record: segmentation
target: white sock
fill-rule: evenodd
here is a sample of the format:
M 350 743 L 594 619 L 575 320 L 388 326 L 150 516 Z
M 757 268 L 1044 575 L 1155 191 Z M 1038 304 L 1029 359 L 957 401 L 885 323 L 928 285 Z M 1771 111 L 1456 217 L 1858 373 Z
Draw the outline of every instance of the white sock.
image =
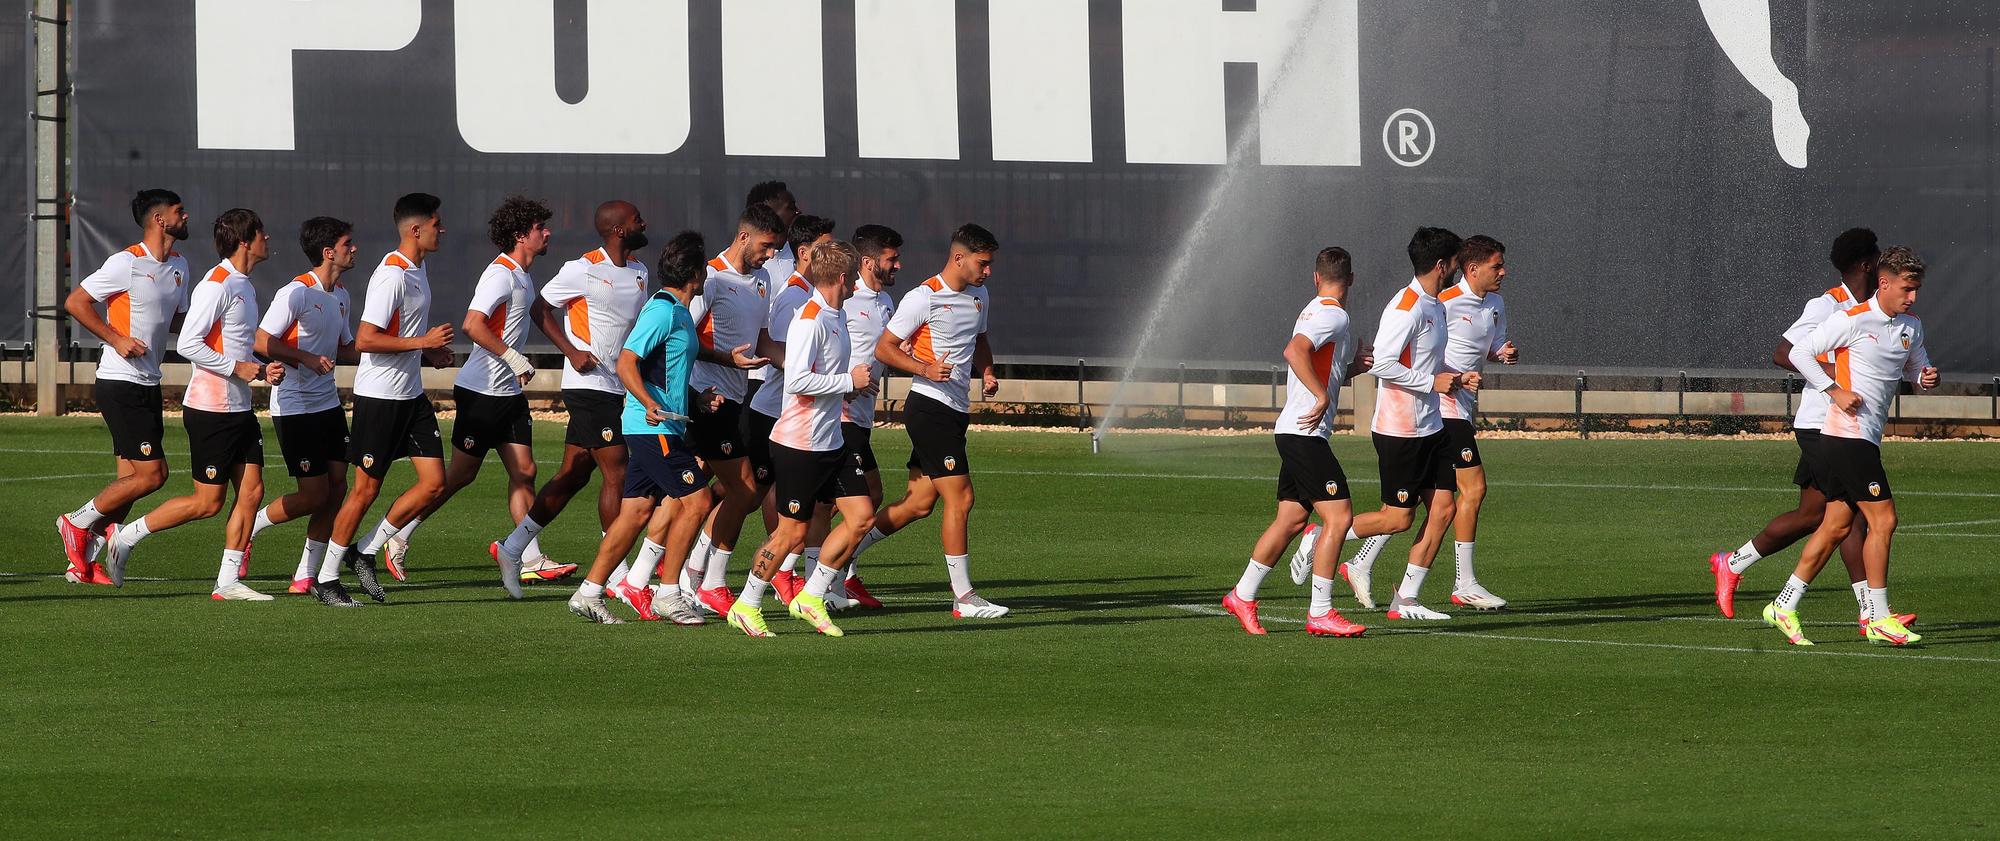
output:
M 859 578 L 858 565 L 853 558 L 850 558 L 848 563 L 844 566 L 845 579 L 851 581 Z
M 664 582 L 653 587 L 654 598 L 657 600 L 664 598 L 670 595 L 678 595 L 683 591 L 677 584 L 669 582 Z
M 702 583 L 703 589 L 727 588 L 727 569 L 734 549 L 712 549 L 707 567 L 704 571 Z
M 129 550 L 133 547 L 151 532 L 145 517 L 142 517 L 119 528 L 114 536 L 113 541 L 124 550 Z
M 665 547 L 647 537 L 643 542 L 634 565 L 635 569 L 643 569 L 648 579 L 655 573 L 663 560 L 665 552 Z
M 1409 564 L 1397 591 L 1397 600 L 1407 602 L 1417 602 L 1421 587 L 1429 571 L 1427 567 L 1421 567 L 1414 564 Z
M 1733 553 L 1727 562 L 1731 572 L 1741 574 L 1763 556 L 1754 548 L 1754 542 L 1747 542 Z
M 592 599 L 602 599 L 606 585 L 591 582 L 586 579 L 580 586 L 576 595 L 579 598 L 587 600 Z
M 524 516 L 513 532 L 503 541 L 502 550 L 507 556 L 519 558 L 523 557 L 529 543 L 536 540 L 539 533 L 544 527 L 541 523 L 534 521 L 532 517 Z
M 1455 587 L 1462 589 L 1477 585 L 1473 564 L 1475 542 L 1467 541 L 1454 541 L 1456 561 L 1455 574 Z
M 1258 562 L 1253 558 L 1249 562 L 1234 588 L 1234 592 L 1237 598 L 1247 602 L 1256 600 L 1258 592 L 1265 577 L 1272 571 L 1273 567 L 1264 565 Z
M 365 555 L 374 555 L 387 540 L 396 535 L 399 529 L 391 523 L 385 515 L 371 534 L 361 545 L 360 554 Z
M 746 582 L 738 601 L 748 604 L 751 608 L 762 608 L 762 599 L 768 586 L 768 582 L 757 577 L 754 572 L 746 576 Z
M 815 563 L 811 576 L 808 580 L 805 592 L 810 595 L 817 597 L 824 598 L 830 590 L 843 571 Z
M 398 530 L 397 536 L 406 541 L 410 539 L 414 532 L 423 521 L 423 517 L 419 516 L 411 518 L 411 521 Z
M 276 524 L 269 518 L 268 507 L 259 509 L 252 527 L 251 539 L 254 541 L 257 536 L 264 530 Z
M 684 589 L 698 589 L 706 569 L 709 557 L 713 549 L 712 540 L 705 530 L 698 533 L 698 538 L 683 566 L 683 575 L 684 581 L 682 585 Z
M 216 591 L 239 581 L 239 572 L 243 559 L 243 550 L 224 549 L 216 580 Z
M 1861 581 L 1852 582 L 1851 588 L 1861 612 L 1865 614 L 1868 608 L 1867 597 L 1867 583 L 1865 579 Z
M 1316 576 L 1311 576 L 1311 590 L 1309 610 L 1309 616 L 1315 617 L 1324 615 L 1332 609 L 1333 589 L 1333 579 Z
M 969 555 L 952 555 L 946 554 L 945 559 L 952 588 L 955 598 L 961 598 L 974 590 L 973 586 L 970 580 L 968 567 Z
M 783 560 L 780 567 L 780 572 L 794 572 L 802 555 L 799 553 L 790 553 Z
M 1870 622 L 1892 616 L 1888 600 L 1887 587 L 1878 589 L 1874 588 L 1866 588 L 1866 617 Z
M 1345 538 L 1346 541 L 1353 541 L 1361 539 L 1352 526 L 1347 531 Z
M 521 556 L 524 561 L 536 561 L 547 558 L 539 543 L 538 535 L 529 539 L 525 547 Z
M 316 576 L 328 545 L 324 542 L 306 539 L 299 564 L 293 577 L 295 581 L 312 578 Z
M 340 579 L 346 556 L 351 547 L 329 543 L 325 560 L 321 563 L 316 579 L 317 583 L 331 583 Z
M 614 588 L 626 579 L 633 566 L 625 561 L 621 561 L 606 579 L 605 587 Z M 645 586 L 642 580 L 639 586 Z
M 1781 609 L 1795 611 L 1807 589 L 1807 583 L 1792 574 L 1777 597 L 1776 602 Z
M 94 498 L 75 511 L 66 516 L 72 525 L 86 530 L 90 530 L 97 526 L 104 516 L 95 508 Z
M 1390 539 L 1390 535 L 1376 535 L 1365 539 L 1357 552 L 1348 563 L 1359 571 L 1364 572 L 1371 570 L 1373 564 Z
M 862 553 L 877 542 L 884 539 L 888 536 L 876 528 L 871 527 L 867 534 L 860 540 L 852 557 L 858 559 Z

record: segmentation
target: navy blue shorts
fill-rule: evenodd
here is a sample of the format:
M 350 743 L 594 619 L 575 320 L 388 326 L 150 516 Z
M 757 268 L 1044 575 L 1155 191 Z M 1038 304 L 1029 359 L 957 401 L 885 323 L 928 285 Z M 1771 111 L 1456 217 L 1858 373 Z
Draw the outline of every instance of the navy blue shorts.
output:
M 623 495 L 627 499 L 644 497 L 657 500 L 663 497 L 679 499 L 706 488 L 710 478 L 697 461 L 694 450 L 680 436 L 659 434 L 635 435 L 623 435 L 628 457 Z

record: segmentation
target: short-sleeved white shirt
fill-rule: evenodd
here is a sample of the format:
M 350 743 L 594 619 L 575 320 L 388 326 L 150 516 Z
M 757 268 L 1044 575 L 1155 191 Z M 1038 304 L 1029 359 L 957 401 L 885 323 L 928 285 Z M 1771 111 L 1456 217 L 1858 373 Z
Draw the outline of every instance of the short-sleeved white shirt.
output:
M 879 383 L 887 367 L 875 358 L 875 348 L 895 310 L 895 300 L 885 291 L 878 291 L 863 283 L 857 283 L 854 294 L 843 307 L 850 341 L 850 358 L 855 361 L 870 360 L 873 377 Z M 876 395 L 856 395 L 845 402 L 842 421 L 865 427 L 872 427 L 875 419 L 877 400 Z
M 313 355 L 336 359 L 341 346 L 353 343 L 353 336 L 347 315 L 350 305 L 348 293 L 343 285 L 328 290 L 312 272 L 298 276 L 277 291 L 258 328 L 273 339 Z M 287 364 L 285 377 L 272 391 L 270 409 L 272 416 L 294 416 L 340 408 L 335 372 L 320 373 Z
M 105 320 L 115 332 L 145 342 L 148 352 L 135 358 L 122 358 L 109 344 L 103 345 L 95 377 L 152 386 L 161 383 L 160 362 L 167 348 L 174 316 L 186 310 L 192 278 L 185 258 L 172 250 L 163 258 L 155 258 L 143 244 L 135 244 L 108 257 L 100 269 L 83 279 L 80 287 L 103 307 Z
M 766 329 L 769 312 L 764 290 L 768 285 L 764 267 L 744 273 L 733 265 L 725 254 L 710 260 L 703 295 L 697 297 L 690 308 L 702 346 L 726 353 L 738 347 L 755 344 L 760 331 Z M 743 404 L 748 398 L 747 372 L 728 366 L 699 361 L 695 365 L 691 386 L 696 392 L 714 389 L 727 400 Z
M 946 381 L 932 381 L 920 376 L 912 377 L 911 391 L 931 398 L 960 412 L 969 412 L 971 370 L 977 337 L 986 332 L 990 307 L 985 286 L 968 284 L 962 291 L 954 291 L 938 276 L 934 276 L 904 296 L 886 327 L 887 332 L 911 343 L 914 357 L 925 364 L 939 359 L 952 366 Z
M 485 268 L 476 286 L 467 310 L 482 314 L 488 327 L 508 348 L 519 350 L 525 338 L 529 314 L 535 294 L 532 276 L 508 256 L 503 253 Z M 500 397 L 517 395 L 522 392 L 520 381 L 504 361 L 476 343 L 455 381 L 455 385 L 478 393 Z
M 360 320 L 373 325 L 389 335 L 408 339 L 424 335 L 429 329 L 430 290 L 425 269 L 401 253 L 393 251 L 384 257 L 369 279 Z M 362 353 L 354 381 L 354 393 L 358 396 L 380 399 L 405 400 L 421 397 L 424 393 L 421 372 L 423 351 L 414 349 L 396 353 Z
M 616 372 L 617 359 L 647 297 L 648 272 L 642 261 L 629 257 L 624 267 L 612 263 L 602 247 L 564 265 L 540 293 L 549 306 L 565 313 L 562 322 L 567 338 L 576 347 L 594 354 L 600 363 L 588 372 L 579 372 L 565 360 L 562 389 L 589 389 L 622 396 L 626 392 Z
M 1316 425 L 1304 428 L 1299 423 L 1315 404 L 1316 400 L 1288 364 L 1286 402 L 1274 428 L 1274 433 L 1325 438 L 1330 434 L 1337 411 L 1339 391 L 1343 384 L 1347 366 L 1356 351 L 1349 337 L 1349 319 L 1339 300 L 1329 297 L 1316 297 L 1304 307 L 1296 321 L 1291 335 L 1305 337 L 1311 345 L 1311 367 L 1315 379 L 1323 385 L 1329 397 L 1329 406 Z

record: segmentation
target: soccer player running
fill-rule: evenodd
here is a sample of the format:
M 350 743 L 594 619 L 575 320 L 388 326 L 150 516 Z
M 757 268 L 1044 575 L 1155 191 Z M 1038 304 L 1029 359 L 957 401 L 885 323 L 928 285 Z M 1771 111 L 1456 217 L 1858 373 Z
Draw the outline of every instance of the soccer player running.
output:
M 1251 635 L 1265 635 L 1257 614 L 1257 591 L 1283 551 L 1317 513 L 1332 539 L 1320 541 L 1313 551 L 1307 632 L 1316 636 L 1354 637 L 1365 633 L 1366 627 L 1345 619 L 1332 607 L 1333 581 L 1343 536 L 1352 518 L 1351 493 L 1343 468 L 1327 443 L 1337 411 L 1338 393 L 1344 381 L 1367 370 L 1373 360 L 1367 352 L 1358 354 L 1349 337 L 1349 320 L 1343 305 L 1353 280 L 1351 255 L 1342 248 L 1330 247 L 1318 252 L 1313 272 L 1315 296 L 1301 312 L 1281 353 L 1288 367 L 1286 402 L 1273 432 L 1281 466 L 1278 482 L 1276 516 L 1254 545 L 1250 561 L 1235 587 L 1224 596 L 1223 605 Z
M 1410 552 L 1406 571 L 1385 616 L 1392 620 L 1447 620 L 1450 615 L 1424 607 L 1417 597 L 1455 512 L 1456 473 L 1441 415 L 1440 400 L 1461 389 L 1477 389 L 1481 374 L 1450 370 L 1446 363 L 1447 333 L 1444 308 L 1438 297 L 1456 270 L 1461 239 L 1445 228 L 1418 228 L 1407 248 L 1416 276 L 1387 304 L 1377 329 L 1371 371 L 1381 384 L 1371 425 L 1378 463 L 1382 509 L 1355 518 L 1346 539 L 1367 538 L 1404 532 L 1414 524 L 1416 505 L 1427 507 L 1426 522 Z M 1359 555 L 1339 568 L 1363 608 L 1375 607 L 1369 587 L 1371 565 Z
M 488 546 L 510 595 L 520 599 L 523 561 L 529 545 L 560 514 L 572 498 L 587 485 L 593 472 L 602 474 L 598 498 L 600 525 L 607 531 L 619 514 L 627 457 L 624 439 L 618 432 L 626 391 L 614 368 L 628 334 L 648 296 L 649 272 L 636 253 L 647 246 L 646 223 L 637 207 L 628 201 L 612 200 L 598 206 L 594 221 L 602 246 L 566 264 L 544 288 L 536 305 L 536 321 L 566 359 L 561 384 L 568 420 L 562 461 L 510 535 Z
M 536 371 L 521 351 L 537 292 L 528 268 L 549 249 L 551 211 L 538 201 L 514 195 L 504 200 L 489 218 L 489 236 L 500 252 L 479 277 L 460 328 L 475 345 L 455 380 L 453 396 L 456 414 L 450 439 L 454 449 L 440 496 L 385 543 L 381 554 L 399 580 L 407 575 L 407 555 L 410 538 L 424 521 L 477 478 L 487 452 L 496 450 L 507 477 L 507 503 L 511 519 L 518 524 L 534 503 L 536 470 L 532 447 L 532 419 L 523 389 Z M 531 541 L 524 557 L 521 579 L 525 582 L 563 578 L 576 570 L 575 564 L 558 564 L 541 553 L 538 541 Z
M 96 557 L 136 502 L 160 489 L 166 480 L 160 362 L 180 315 L 186 311 L 191 274 L 185 259 L 173 250 L 174 242 L 187 239 L 187 214 L 178 195 L 166 189 L 147 189 L 135 194 L 130 207 L 142 234 L 140 242 L 109 256 L 101 267 L 70 291 L 63 306 L 71 318 L 103 342 L 92 395 L 111 438 L 116 467 L 115 479 L 79 508 L 56 519 L 56 528 L 68 561 L 64 578 L 71 583 L 110 585 L 114 583 Z
M 698 360 L 691 384 L 696 391 L 716 390 L 724 400 L 713 413 L 696 413 L 690 427 L 694 446 L 721 488 L 721 499 L 684 566 L 685 586 L 696 589 L 700 605 L 713 612 L 726 615 L 732 599 L 727 587 L 726 571 L 745 518 L 759 507 L 760 496 L 752 469 L 741 412 L 749 397 L 747 372 L 730 366 Z M 739 217 L 737 230 L 727 249 L 710 261 L 702 295 L 693 302 L 691 309 L 704 349 L 737 354 L 752 349 L 767 324 L 769 310 L 763 290 L 766 280 L 766 265 L 786 237 L 786 225 L 778 213 L 764 203 L 750 204 Z
M 597 624 L 621 624 L 625 622 L 608 611 L 603 598 L 607 586 L 625 591 L 620 598 L 632 605 L 643 619 L 667 619 L 682 625 L 704 624 L 699 612 L 678 585 L 678 569 L 709 509 L 708 477 L 687 439 L 687 423 L 700 409 L 690 405 L 690 399 L 709 401 L 708 410 L 721 401 L 717 392 L 694 395 L 688 383 L 698 357 L 729 365 L 764 361 L 718 354 L 702 346 L 688 304 L 701 294 L 706 273 L 702 235 L 691 231 L 678 234 L 664 248 L 658 264 L 662 285 L 643 308 L 615 364 L 626 390 L 620 422 L 629 458 L 619 515 L 607 530 L 589 573 L 568 604 L 570 612 Z M 644 552 L 626 576 L 613 577 L 642 530 L 648 533 Z M 645 586 L 657 563 L 661 584 L 656 590 Z
M 313 266 L 277 291 L 256 332 L 256 353 L 285 365 L 284 379 L 271 390 L 270 411 L 286 469 L 296 482 L 296 489 L 258 512 L 251 530 L 252 543 L 270 526 L 307 516 L 307 537 L 288 592 L 307 594 L 322 564 L 338 510 L 346 492 L 348 425 L 335 379 L 336 364 L 359 361 L 348 316 L 352 299 L 340 279 L 354 264 L 357 251 L 350 223 L 329 217 L 314 217 L 301 225 L 301 247 Z M 249 549 L 245 549 L 245 575 Z
M 852 296 L 843 307 L 850 343 L 850 359 L 871 362 L 871 386 L 852 395 L 844 404 L 841 425 L 843 439 L 849 451 L 858 454 L 871 505 L 878 509 L 884 503 L 884 490 L 878 463 L 870 441 L 884 367 L 873 352 L 895 310 L 895 300 L 888 294 L 901 267 L 900 252 L 904 241 L 898 232 L 886 226 L 870 224 L 857 227 L 852 240 L 861 261 Z M 811 523 L 803 555 L 807 568 L 806 575 L 780 573 L 771 583 L 788 606 L 792 595 L 802 591 L 820 560 L 831 523 L 825 508 Z M 852 605 L 876 610 L 884 604 L 868 591 L 852 558 L 845 566 L 844 582 L 828 590 L 828 605 L 836 611 Z M 787 565 L 795 560 L 788 556 Z
M 1862 552 L 1866 575 L 1863 635 L 1872 643 L 1900 646 L 1922 640 L 1891 611 L 1887 589 L 1890 546 L 1897 519 L 1892 490 L 1880 457 L 1880 441 L 1888 412 L 1903 379 L 1929 390 L 1937 385 L 1940 373 L 1930 365 L 1921 322 L 1911 314 L 1925 273 L 1925 263 L 1906 247 L 1891 247 L 1879 257 L 1879 288 L 1871 299 L 1826 319 L 1805 341 L 1791 348 L 1789 358 L 1813 391 L 1823 392 L 1830 406 L 1819 442 L 1816 478 L 1829 502 L 1819 528 L 1808 538 L 1796 568 L 1776 600 L 1764 608 L 1763 621 L 1779 629 L 1792 645 L 1807 645 L 1796 611 L 1807 587 L 1855 524 L 1856 512 L 1868 524 Z M 1830 377 L 1815 361 L 1824 355 L 1833 359 L 1834 372 Z
M 411 193 L 398 198 L 392 213 L 399 240 L 397 248 L 384 256 L 368 280 L 355 345 L 362 353 L 354 378 L 352 432 L 347 461 L 355 468 L 346 497 L 336 515 L 325 559 L 309 592 L 323 604 L 334 607 L 357 606 L 341 580 L 343 568 L 351 567 L 364 590 L 375 602 L 387 602 L 376 572 L 375 555 L 380 546 L 436 499 L 446 478 L 434 407 L 424 390 L 421 367 L 446 368 L 454 361 L 449 347 L 454 332 L 450 324 L 429 325 L 431 293 L 424 260 L 439 250 L 445 229 L 440 218 L 441 199 L 431 194 Z M 364 517 L 381 492 L 383 480 L 396 460 L 408 457 L 417 480 L 392 502 L 381 523 L 362 545 L 354 544 Z
M 269 601 L 273 599 L 239 581 L 253 521 L 262 502 L 262 431 L 251 404 L 251 381 L 281 382 L 285 374 L 282 364 L 259 362 L 254 351 L 259 305 L 248 273 L 267 258 L 269 238 L 257 213 L 237 207 L 219 215 L 214 224 L 215 245 L 222 259 L 190 293 L 187 315 L 175 349 L 195 367 L 182 402 L 194 482 L 193 493 L 166 501 L 144 517 L 118 530 L 105 549 L 107 571 L 114 584 L 122 585 L 125 567 L 134 547 L 148 535 L 214 516 L 223 510 L 229 485 L 237 491 L 225 525 L 224 548 L 212 596 L 215 600 Z
M 1800 454 L 1792 481 L 1800 488 L 1797 507 L 1772 518 L 1760 532 L 1735 551 L 1718 551 L 1708 558 L 1714 580 L 1716 604 L 1724 617 L 1735 617 L 1734 597 L 1743 574 L 1761 558 L 1780 552 L 1820 529 L 1828 503 L 1818 478 L 1818 444 L 1828 411 L 1826 393 L 1808 389 L 1803 393 L 1792 425 Z M 1798 318 L 1786 329 L 1773 355 L 1774 363 L 1793 371 L 1790 350 L 1805 343 L 1815 329 L 1829 318 L 1873 297 L 1877 288 L 1878 237 L 1872 230 L 1852 227 L 1835 238 L 1828 255 L 1840 276 L 1840 282 L 1807 302 Z M 1865 614 L 1867 579 L 1863 556 L 1865 526 L 1851 529 L 1838 548 L 1859 609 L 1857 616 Z M 1916 621 L 1914 613 L 1898 617 L 1906 625 Z M 1824 373 L 1830 358 L 1815 360 Z
M 859 257 L 851 243 L 827 242 L 812 246 L 806 268 L 814 292 L 786 329 L 783 414 L 772 434 L 772 456 L 777 468 L 776 496 L 782 520 L 760 549 L 742 591 L 727 613 L 729 625 L 753 637 L 773 637 L 762 614 L 762 599 L 783 557 L 801 549 L 818 503 L 831 503 L 839 508 L 843 521 L 802 592 L 790 599 L 789 614 L 810 623 L 820 634 L 837 637 L 844 632 L 831 621 L 825 597 L 842 575 L 841 568 L 874 515 L 858 454 L 846 448 L 839 419 L 846 399 L 872 385 L 872 361 L 850 363 L 851 349 L 842 307 L 852 290 Z
M 795 269 L 771 296 L 767 327 L 759 333 L 757 354 L 773 360 L 768 368 L 777 374 L 759 383 L 753 380 L 750 387 L 754 391 L 745 418 L 745 443 L 762 507 L 770 514 L 766 535 L 776 530 L 776 510 L 771 492 L 775 479 L 771 454 L 771 436 L 784 404 L 783 366 L 786 330 L 802 307 L 812 298 L 812 287 L 805 272 L 809 268 L 813 246 L 820 242 L 831 242 L 835 220 L 803 214 L 792 223 L 787 239 L 797 256 Z M 800 555 L 789 555 L 771 582 L 786 605 L 803 585 L 803 580 L 794 571 Z M 814 516 L 814 523 L 823 522 L 823 514 Z
M 983 396 L 992 398 L 1000 388 L 987 335 L 989 305 L 986 287 L 1000 245 L 994 235 L 979 225 L 967 223 L 953 232 L 946 266 L 904 297 L 876 345 L 876 359 L 913 377 L 904 415 L 912 446 L 905 497 L 876 514 L 873 525 L 854 550 L 855 556 L 888 536 L 929 515 L 941 500 L 945 510 L 940 533 L 954 599 L 953 616 L 960 618 L 998 618 L 1008 614 L 1008 608 L 985 599 L 974 590 L 969 574 L 969 518 L 974 500 L 966 442 L 972 371 L 980 373 Z M 822 560 L 843 550 L 838 531 L 827 543 Z M 901 349 L 907 341 L 913 351 Z

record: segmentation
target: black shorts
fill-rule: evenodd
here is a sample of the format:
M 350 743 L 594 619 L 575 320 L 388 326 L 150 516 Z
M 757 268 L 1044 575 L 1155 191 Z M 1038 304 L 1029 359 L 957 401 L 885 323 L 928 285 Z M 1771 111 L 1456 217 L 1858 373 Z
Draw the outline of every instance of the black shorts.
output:
M 262 467 L 264 457 L 261 427 L 254 412 L 211 412 L 183 407 L 183 418 L 190 444 L 190 462 L 194 481 L 206 484 L 223 484 L 229 481 L 237 465 L 250 464 Z
M 798 521 L 810 520 L 816 503 L 830 503 L 841 497 L 868 497 L 868 489 L 856 454 L 845 448 L 822 452 L 796 450 L 779 444 L 771 444 L 771 451 L 777 474 L 775 502 L 780 515 Z
M 332 464 L 345 462 L 350 441 L 347 421 L 343 410 L 337 406 L 326 410 L 299 415 L 273 416 L 272 420 L 288 474 L 294 477 L 312 477 L 328 474 Z
M 148 386 L 121 380 L 98 379 L 93 390 L 94 400 L 111 435 L 114 453 L 119 458 L 134 461 L 163 460 L 163 408 L 162 391 L 159 385 Z
M 1794 433 L 1800 452 L 1798 462 L 1794 472 L 1793 483 L 1802 489 L 1810 487 L 1820 488 L 1821 484 L 1818 479 L 1818 445 L 1821 439 L 1820 430 L 1804 429 L 1795 429 Z
M 462 387 L 455 387 L 453 392 L 456 415 L 453 426 L 453 444 L 456 449 L 476 457 L 482 457 L 489 451 L 506 444 L 532 445 L 532 420 L 525 395 L 493 396 Z
M 1476 438 L 1476 428 L 1470 420 L 1452 419 L 1443 419 L 1447 455 L 1453 469 L 1467 469 L 1482 466 Z
M 1315 503 L 1325 501 L 1349 500 L 1351 496 L 1344 470 L 1332 452 L 1326 439 L 1318 436 L 1275 434 L 1276 444 L 1281 462 L 1276 498 L 1297 502 L 1309 508 Z
M 356 395 L 353 400 L 352 430 L 347 460 L 378 481 L 385 476 L 394 462 L 401 458 L 442 458 L 443 452 L 433 404 L 426 396 L 404 399 L 374 398 Z
M 911 393 L 905 404 L 905 422 L 912 445 L 912 450 L 907 466 L 933 479 L 945 476 L 968 475 L 967 432 L 970 416 L 924 395 Z
M 841 427 L 846 448 L 860 457 L 860 464 L 865 472 L 878 472 L 879 466 L 871 444 L 872 428 L 852 423 L 842 422 Z
M 1866 440 L 1822 435 L 1815 449 L 1817 454 L 1815 477 L 1828 500 L 1843 500 L 1851 503 L 1885 501 L 1892 498 L 1891 488 L 1881 459 L 1879 446 Z
M 774 465 L 772 461 L 770 435 L 778 419 L 754 410 L 742 411 L 744 450 L 750 460 L 755 484 L 766 489 L 775 483 Z
M 628 454 L 623 491 L 623 498 L 648 498 L 657 500 L 663 497 L 679 499 L 705 489 L 710 478 L 696 459 L 694 451 L 679 435 L 623 435 Z
M 624 445 L 620 430 L 624 396 L 591 389 L 562 389 L 562 395 L 569 418 L 565 434 L 565 444 L 589 450 Z
M 698 455 L 705 461 L 711 463 L 746 457 L 741 415 L 744 410 L 743 404 L 725 399 L 714 412 L 693 411 L 688 430 Z M 700 395 L 691 390 L 689 394 L 689 405 L 698 407 L 704 403 Z
M 1407 438 L 1374 433 L 1372 437 L 1377 452 L 1382 502 L 1387 506 L 1413 508 L 1423 501 L 1426 491 L 1437 490 L 1456 492 L 1456 477 L 1448 447 L 1448 432 L 1442 431 L 1420 438 Z

